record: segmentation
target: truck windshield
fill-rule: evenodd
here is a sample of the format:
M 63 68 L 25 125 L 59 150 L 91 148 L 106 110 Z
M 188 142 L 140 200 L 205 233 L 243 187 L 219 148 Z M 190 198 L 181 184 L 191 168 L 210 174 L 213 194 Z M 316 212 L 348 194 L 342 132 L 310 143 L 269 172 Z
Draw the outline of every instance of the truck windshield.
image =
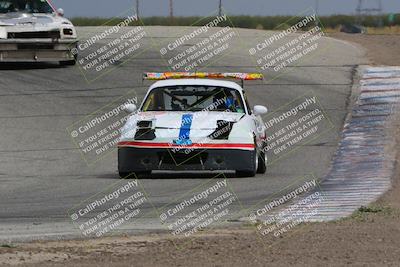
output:
M 0 0 L 0 13 L 4 14 L 5 13 L 17 12 L 32 13 L 53 13 L 54 11 L 50 4 L 45 0 Z
M 241 113 L 245 113 L 244 104 L 240 93 L 236 90 L 228 88 L 209 86 L 189 86 L 176 86 L 156 88 L 151 91 L 144 102 L 142 109 L 143 112 L 152 111 L 190 111 L 194 112 L 199 111 L 227 111 Z

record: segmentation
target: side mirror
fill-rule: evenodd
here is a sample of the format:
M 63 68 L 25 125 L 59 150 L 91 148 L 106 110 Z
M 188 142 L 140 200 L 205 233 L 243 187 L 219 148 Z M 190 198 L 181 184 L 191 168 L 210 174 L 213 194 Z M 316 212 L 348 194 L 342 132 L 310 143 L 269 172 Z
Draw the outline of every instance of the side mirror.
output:
M 134 104 L 126 104 L 124 108 L 124 110 L 128 112 L 129 113 L 133 113 L 137 110 L 137 106 Z
M 63 17 L 64 15 L 64 10 L 62 8 L 58 8 L 56 11 L 58 15 Z
M 257 105 L 255 106 L 254 107 L 253 112 L 256 116 L 263 115 L 267 113 L 268 113 L 268 109 L 265 106 Z

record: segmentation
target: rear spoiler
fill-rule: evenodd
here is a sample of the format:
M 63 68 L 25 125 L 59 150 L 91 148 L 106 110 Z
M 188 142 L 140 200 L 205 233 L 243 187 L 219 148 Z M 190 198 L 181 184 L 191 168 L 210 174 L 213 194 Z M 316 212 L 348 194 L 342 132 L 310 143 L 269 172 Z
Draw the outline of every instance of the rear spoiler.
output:
M 241 80 L 243 85 L 244 81 L 253 80 L 263 80 L 264 76 L 260 73 L 221 73 L 199 72 L 160 72 L 162 73 L 155 72 L 143 73 L 143 80 L 157 80 L 180 79 L 200 79 L 204 78 L 217 79 L 232 79 Z

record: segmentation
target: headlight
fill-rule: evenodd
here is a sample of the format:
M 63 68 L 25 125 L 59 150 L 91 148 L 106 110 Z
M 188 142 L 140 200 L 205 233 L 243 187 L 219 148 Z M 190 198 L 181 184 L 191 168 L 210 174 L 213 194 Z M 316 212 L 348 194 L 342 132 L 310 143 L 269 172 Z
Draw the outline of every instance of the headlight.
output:
M 64 28 L 63 30 L 63 34 L 67 36 L 72 36 L 73 34 L 73 29 L 68 28 Z
M 0 27 L 0 39 L 7 39 L 7 31 L 5 27 Z

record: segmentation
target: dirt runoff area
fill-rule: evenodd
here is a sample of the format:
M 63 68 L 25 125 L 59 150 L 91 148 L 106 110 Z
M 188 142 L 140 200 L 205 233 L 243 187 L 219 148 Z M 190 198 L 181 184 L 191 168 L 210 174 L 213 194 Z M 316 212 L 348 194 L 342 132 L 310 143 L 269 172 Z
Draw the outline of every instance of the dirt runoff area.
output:
M 332 37 L 355 43 L 367 49 L 368 53 L 367 54 L 368 59 L 373 63 L 378 65 L 400 66 L 400 35 L 374 35 L 354 34 L 338 33 L 334 33 L 328 35 Z
M 337 222 L 305 224 L 297 227 L 293 232 L 275 240 L 270 239 L 262 240 L 250 226 L 245 226 L 240 229 L 219 230 L 196 235 L 189 240 L 183 239 L 173 239 L 169 236 L 158 235 L 113 237 L 84 241 L 40 242 L 11 245 L 3 245 L 0 249 L 0 265 L 5 264 L 24 266 L 285 266 L 289 265 L 304 266 L 342 266 L 346 265 L 363 266 L 400 266 L 400 166 L 397 166 L 397 174 L 393 179 L 393 188 L 377 202 L 357 212 L 351 217 Z M 392 65 L 400 65 L 400 36 L 384 36 L 333 34 L 332 37 L 354 42 L 368 49 L 368 57 L 377 64 Z M 398 134 L 400 142 L 400 129 Z

